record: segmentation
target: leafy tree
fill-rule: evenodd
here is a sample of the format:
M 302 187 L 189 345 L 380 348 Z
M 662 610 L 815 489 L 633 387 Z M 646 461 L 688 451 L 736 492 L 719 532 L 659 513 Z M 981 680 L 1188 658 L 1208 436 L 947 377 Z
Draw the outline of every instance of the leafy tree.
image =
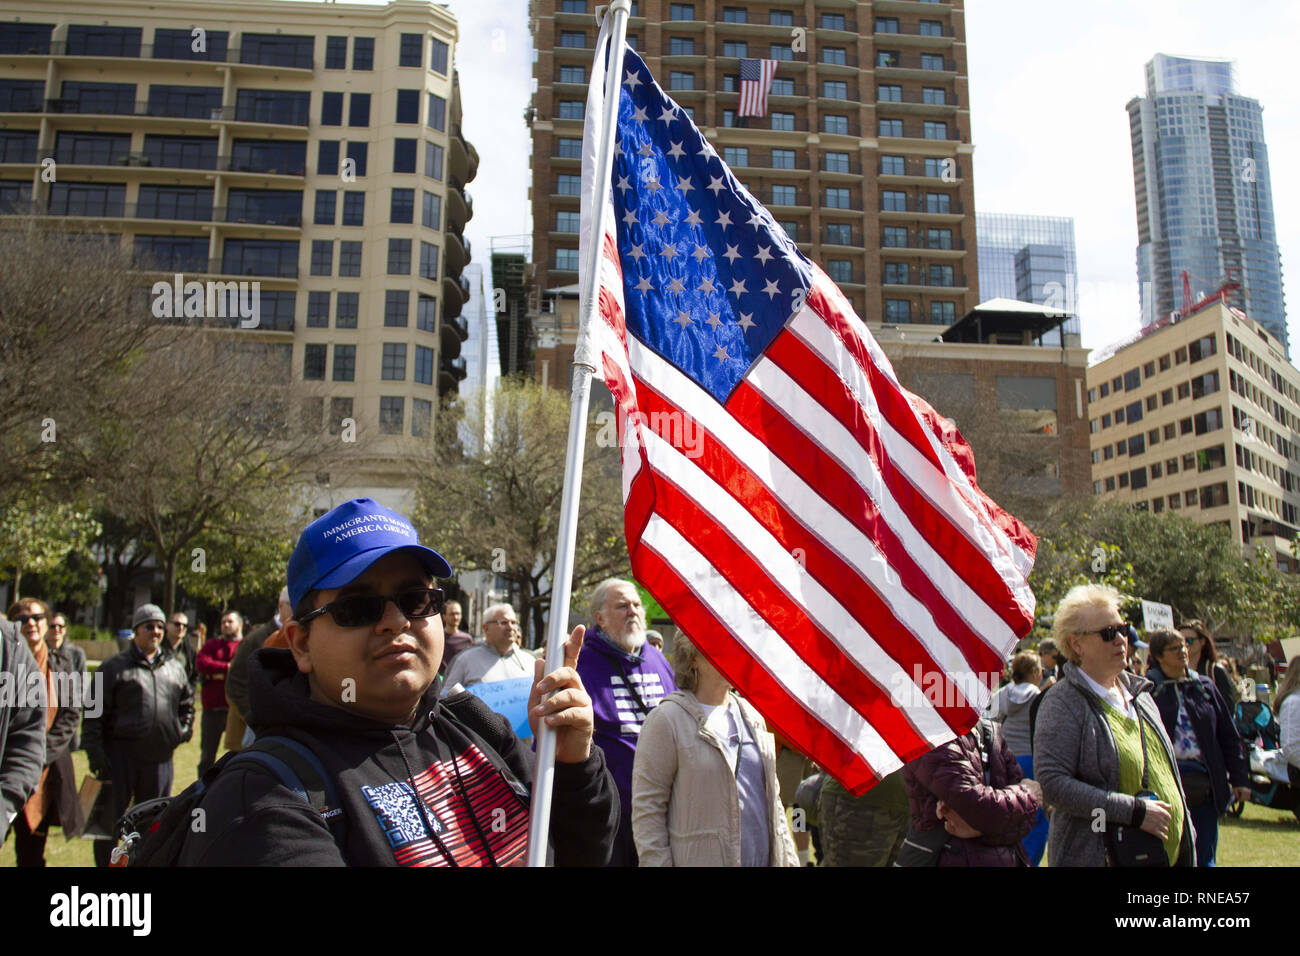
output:
M 190 542 L 190 561 L 182 557 L 178 567 L 178 582 L 188 594 L 199 597 L 224 610 L 233 607 L 247 613 L 252 607 L 273 605 L 286 580 L 286 568 L 298 533 L 311 515 L 304 501 L 294 501 L 293 488 L 286 493 L 267 497 L 254 502 L 244 501 L 230 503 L 213 516 L 207 527 Z
M 527 382 L 508 382 L 487 403 L 480 394 L 460 399 L 438 415 L 437 459 L 422 463 L 416 477 L 416 506 L 413 517 L 423 539 L 446 556 L 456 571 L 482 570 L 494 572 L 511 583 L 521 622 L 530 622 L 530 635 L 541 636 L 550 604 L 569 419 L 568 395 Z M 594 414 L 588 427 L 572 591 L 577 596 L 605 577 L 630 573 L 623 531 L 619 449 L 595 440 L 596 424 Z M 581 608 L 581 598 L 572 602 L 576 612 Z
M 48 500 L 30 489 L 11 496 L 8 502 L 0 511 L 0 568 L 13 577 L 13 599 L 21 597 L 22 580 L 25 574 L 48 572 L 55 568 L 71 554 L 80 553 L 89 558 L 88 545 L 99 535 L 101 528 L 89 510 L 72 502 Z

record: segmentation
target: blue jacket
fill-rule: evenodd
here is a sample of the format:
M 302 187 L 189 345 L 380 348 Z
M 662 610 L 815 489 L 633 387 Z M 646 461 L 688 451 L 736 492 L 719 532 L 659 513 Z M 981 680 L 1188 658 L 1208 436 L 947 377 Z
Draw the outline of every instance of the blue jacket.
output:
M 1155 685 L 1152 693 L 1171 741 L 1175 738 L 1180 696 L 1187 711 L 1210 776 L 1215 807 L 1220 814 L 1231 804 L 1231 786 L 1249 786 L 1249 772 L 1239 736 L 1225 701 L 1211 678 L 1193 673 L 1173 681 L 1157 666 L 1150 669 L 1147 676 Z

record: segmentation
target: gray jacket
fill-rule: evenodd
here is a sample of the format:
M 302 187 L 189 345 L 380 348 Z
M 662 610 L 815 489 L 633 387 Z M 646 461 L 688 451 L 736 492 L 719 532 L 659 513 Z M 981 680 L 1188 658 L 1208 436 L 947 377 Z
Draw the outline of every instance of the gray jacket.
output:
M 1070 664 L 1058 684 L 1044 693 L 1036 716 L 1033 743 L 1035 777 L 1043 788 L 1045 803 L 1052 807 L 1048 849 L 1050 866 L 1106 866 L 1104 833 L 1093 830 L 1095 808 L 1104 809 L 1106 826 L 1133 824 L 1137 797 L 1119 792 L 1120 765 L 1118 751 L 1108 722 L 1090 706 L 1085 694 L 1093 694 L 1079 668 Z M 1119 678 L 1133 699 L 1140 718 L 1155 730 L 1171 766 L 1176 767 L 1173 748 L 1151 694 L 1152 682 L 1124 671 Z M 1178 865 L 1193 865 L 1195 836 L 1190 816 L 1185 810 Z M 1180 779 L 1178 785 L 1185 809 L 1186 800 Z
M 0 840 L 7 833 L 9 825 L 36 789 L 45 765 L 46 747 L 46 708 L 40 697 L 45 685 L 33 655 L 12 624 L 0 621 L 0 754 Z

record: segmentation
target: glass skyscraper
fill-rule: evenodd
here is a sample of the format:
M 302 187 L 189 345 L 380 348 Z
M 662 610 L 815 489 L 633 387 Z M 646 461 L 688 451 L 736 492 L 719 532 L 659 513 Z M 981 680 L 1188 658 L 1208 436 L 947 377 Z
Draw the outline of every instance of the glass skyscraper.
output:
M 1072 316 L 1063 326 L 1066 333 L 1078 334 L 1077 267 L 1073 218 L 976 212 L 976 221 L 980 291 L 983 302 L 1000 297 L 1053 307 Z
M 1249 314 L 1289 347 L 1268 160 L 1259 101 L 1236 94 L 1232 61 L 1191 59 L 1157 54 L 1146 66 L 1146 97 L 1136 97 L 1126 105 L 1130 119 L 1139 239 L 1137 262 L 1144 327 L 1183 307 L 1183 272 L 1187 271 L 1193 300 L 1232 279 L 1243 286 L 1229 295 L 1229 304 Z

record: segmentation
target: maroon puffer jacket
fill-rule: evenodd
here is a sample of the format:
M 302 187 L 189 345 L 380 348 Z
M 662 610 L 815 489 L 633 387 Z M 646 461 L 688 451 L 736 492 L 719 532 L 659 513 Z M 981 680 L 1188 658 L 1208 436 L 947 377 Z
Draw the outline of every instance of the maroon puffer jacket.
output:
M 950 838 L 938 861 L 938 866 L 967 866 L 972 867 L 1028 865 L 1020 840 L 1033 828 L 1040 801 L 1022 784 L 1023 772 L 998 731 L 995 735 L 989 786 L 985 786 L 976 730 L 933 750 L 905 766 L 904 774 L 913 826 L 919 833 L 944 826 L 935 813 L 940 798 L 983 836 L 972 839 Z

